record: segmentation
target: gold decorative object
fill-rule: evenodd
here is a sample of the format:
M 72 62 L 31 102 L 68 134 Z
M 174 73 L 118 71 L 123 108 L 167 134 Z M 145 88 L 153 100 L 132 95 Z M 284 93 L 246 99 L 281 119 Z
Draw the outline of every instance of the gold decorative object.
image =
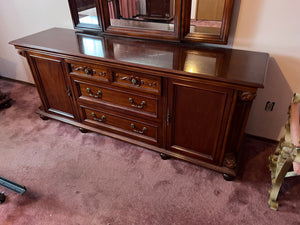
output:
M 300 163 L 300 147 L 296 147 L 292 141 L 291 130 L 291 107 L 297 107 L 296 110 L 299 110 L 300 94 L 295 94 L 292 101 L 292 104 L 289 109 L 288 114 L 289 116 L 285 126 L 285 135 L 281 139 L 274 153 L 269 157 L 270 161 L 269 167 L 271 172 L 272 186 L 270 190 L 268 203 L 270 208 L 277 211 L 279 205 L 277 199 L 281 186 L 285 177 L 298 176 L 294 171 L 289 172 L 294 162 Z M 299 136 L 298 141 L 297 145 L 299 145 Z M 299 120 L 295 122 L 299 122 Z

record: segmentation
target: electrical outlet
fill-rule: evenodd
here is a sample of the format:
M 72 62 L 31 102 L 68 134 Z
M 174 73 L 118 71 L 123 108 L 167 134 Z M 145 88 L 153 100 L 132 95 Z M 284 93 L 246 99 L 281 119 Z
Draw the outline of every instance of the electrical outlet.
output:
M 273 102 L 267 101 L 265 107 L 265 111 L 273 111 L 275 103 L 276 102 Z

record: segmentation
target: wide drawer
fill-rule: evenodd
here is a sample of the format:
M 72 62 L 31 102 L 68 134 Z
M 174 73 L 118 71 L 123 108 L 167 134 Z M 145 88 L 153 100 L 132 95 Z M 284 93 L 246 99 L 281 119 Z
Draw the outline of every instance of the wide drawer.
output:
M 134 89 L 140 91 L 156 94 L 160 95 L 161 93 L 161 77 L 157 77 L 130 71 L 120 70 L 112 70 L 113 85 L 115 85 Z
M 69 73 L 94 79 L 108 82 L 109 80 L 109 69 L 103 66 L 101 66 L 93 64 L 84 63 L 73 61 L 67 61 L 67 62 L 69 66 Z
M 82 105 L 80 105 L 80 113 L 82 118 L 82 122 L 100 129 L 104 129 L 117 133 L 133 138 L 145 141 L 151 144 L 159 145 L 160 133 L 160 126 L 153 123 L 143 122 L 139 120 L 133 118 L 129 118 L 129 117 L 122 114 L 110 111 L 109 110 L 97 109 Z
M 133 93 L 121 90 L 119 90 L 103 85 L 96 85 L 85 81 L 75 80 L 75 84 L 77 91 L 79 101 L 80 100 L 93 102 L 93 104 L 99 104 L 111 106 L 124 110 L 128 110 L 137 113 L 142 114 L 156 118 L 158 118 L 158 100 L 157 96 Z

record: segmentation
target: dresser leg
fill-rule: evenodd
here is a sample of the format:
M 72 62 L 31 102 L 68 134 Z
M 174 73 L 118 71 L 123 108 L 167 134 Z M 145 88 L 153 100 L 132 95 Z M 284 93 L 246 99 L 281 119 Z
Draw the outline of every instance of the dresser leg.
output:
M 172 157 L 167 155 L 163 153 L 160 153 L 161 159 L 166 160 L 172 158 Z
M 233 181 L 235 178 L 236 177 L 231 175 L 225 174 L 223 174 L 223 178 L 227 181 Z
M 49 118 L 43 115 L 40 115 L 40 118 L 43 120 L 48 120 Z
M 3 192 L 1 193 L 0 194 L 0 204 L 4 203 L 4 202 L 6 198 L 6 195 L 5 197 L 4 192 Z
M 85 133 L 89 132 L 88 131 L 88 130 L 83 128 L 79 128 L 80 132 Z

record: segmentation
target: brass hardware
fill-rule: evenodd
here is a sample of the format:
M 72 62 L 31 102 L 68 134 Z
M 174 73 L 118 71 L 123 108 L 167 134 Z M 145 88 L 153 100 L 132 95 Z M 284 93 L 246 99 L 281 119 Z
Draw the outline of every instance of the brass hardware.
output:
M 72 99 L 72 94 L 70 89 L 68 85 L 67 88 L 67 93 L 70 99 Z
M 97 118 L 96 114 L 93 112 L 91 114 L 94 120 L 100 122 L 105 122 L 106 120 L 106 118 L 103 114 L 101 118 L 102 119 Z
M 18 51 L 19 55 L 20 55 L 24 57 L 26 56 L 26 55 L 25 51 L 21 50 Z
M 133 78 L 132 78 L 131 82 L 134 86 L 135 85 L 137 84 L 137 80 Z
M 136 129 L 134 124 L 132 123 L 131 122 L 131 126 L 134 132 L 141 134 L 144 134 L 147 130 L 147 128 L 145 127 L 143 127 L 142 131 Z
M 105 77 L 106 76 L 106 72 L 99 72 L 98 75 Z
M 141 109 L 143 109 L 146 104 L 146 101 L 142 101 L 140 105 L 135 104 L 133 99 L 131 98 L 129 98 L 129 102 L 131 103 L 131 106 Z
M 167 125 L 171 124 L 170 123 L 170 111 L 168 107 L 167 114 Z
M 84 70 L 85 75 L 86 74 L 89 75 L 90 73 L 90 69 L 89 71 L 86 67 Z
M 86 88 L 86 89 L 89 94 L 89 96 L 96 98 L 100 98 L 102 96 L 102 92 L 99 90 L 98 89 L 97 95 L 94 95 L 91 90 L 90 88 Z

